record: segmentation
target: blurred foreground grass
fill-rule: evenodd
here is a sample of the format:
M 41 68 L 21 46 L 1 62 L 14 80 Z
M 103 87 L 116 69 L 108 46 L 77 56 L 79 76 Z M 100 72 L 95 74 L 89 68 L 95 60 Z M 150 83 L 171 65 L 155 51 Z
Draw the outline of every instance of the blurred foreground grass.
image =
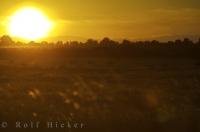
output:
M 122 58 L 88 57 L 68 57 L 62 58 L 35 56 L 29 57 L 28 55 L 24 57 L 12 57 L 6 56 L 0 58 L 0 120 L 13 122 L 21 120 L 24 121 L 30 120 L 37 121 L 75 121 L 82 122 L 86 125 L 84 131 L 94 130 L 97 131 L 114 131 L 118 130 L 129 131 L 160 131 L 165 132 L 172 131 L 177 132 L 200 131 L 200 64 L 198 59 L 184 58 Z

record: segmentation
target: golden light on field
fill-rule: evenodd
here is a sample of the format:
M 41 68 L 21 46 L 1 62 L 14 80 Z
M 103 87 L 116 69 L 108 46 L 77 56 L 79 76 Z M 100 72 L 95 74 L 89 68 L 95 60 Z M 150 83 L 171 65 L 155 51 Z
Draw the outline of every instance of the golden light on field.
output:
M 15 37 L 27 40 L 37 40 L 48 36 L 48 34 L 54 25 L 52 23 L 48 18 L 43 12 L 36 8 L 30 7 L 25 7 L 27 8 L 22 8 L 16 11 L 11 17 L 7 26 L 8 26 L 8 31 L 9 35 Z

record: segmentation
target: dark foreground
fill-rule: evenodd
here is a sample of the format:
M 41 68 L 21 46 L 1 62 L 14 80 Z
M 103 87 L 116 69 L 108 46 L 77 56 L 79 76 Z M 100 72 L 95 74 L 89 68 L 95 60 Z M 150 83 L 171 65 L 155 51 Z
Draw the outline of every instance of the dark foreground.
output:
M 28 131 L 22 127 L 34 128 L 33 131 L 40 131 L 43 129 L 47 131 L 90 131 L 109 132 L 122 131 L 126 132 L 130 131 L 141 132 L 193 132 L 200 131 L 200 60 L 192 58 L 182 57 L 160 57 L 156 58 L 152 57 L 99 57 L 61 56 L 49 53 L 50 51 L 42 51 L 23 53 L 19 51 L 15 53 L 9 52 L 0 55 L 0 121 L 4 122 L 8 122 L 8 128 L 4 128 L 0 127 L 0 131 L 12 129 Z M 47 122 L 58 122 L 58 126 L 54 125 L 55 129 L 47 128 Z M 16 129 L 16 122 L 20 122 L 20 128 Z M 65 128 L 61 128 L 60 123 L 65 123 Z M 39 128 L 35 128 L 38 121 L 40 122 Z M 33 126 L 29 126 L 32 121 Z M 44 52 L 48 52 L 47 56 Z

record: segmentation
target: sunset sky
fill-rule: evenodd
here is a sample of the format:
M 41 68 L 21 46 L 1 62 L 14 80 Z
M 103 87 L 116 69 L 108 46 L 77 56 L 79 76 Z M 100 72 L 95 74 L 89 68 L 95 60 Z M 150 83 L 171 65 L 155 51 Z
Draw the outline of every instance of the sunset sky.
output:
M 0 0 L 0 35 L 7 34 L 6 28 L 7 20 L 17 9 L 26 6 L 35 6 L 40 9 L 52 20 L 57 24 L 48 38 L 69 39 L 83 39 L 92 38 L 99 39 L 103 37 L 107 36 L 113 39 L 121 39 L 125 38 L 130 39 L 142 39 L 183 37 L 200 36 L 200 0 L 28 0 Z

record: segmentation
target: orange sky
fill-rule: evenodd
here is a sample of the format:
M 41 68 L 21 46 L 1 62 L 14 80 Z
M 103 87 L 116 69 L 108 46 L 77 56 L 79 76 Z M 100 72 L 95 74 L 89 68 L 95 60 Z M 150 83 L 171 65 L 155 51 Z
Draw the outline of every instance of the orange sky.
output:
M 142 39 L 163 38 L 172 39 L 177 37 L 194 36 L 200 36 L 200 0 L 148 0 L 148 2 L 144 0 L 85 0 L 41 0 L 14 0 L 10 1 L 6 0 L 1 0 L 0 9 L 0 19 L 2 20 L 0 24 L 0 35 L 7 34 L 5 27 L 6 25 L 5 19 L 10 16 L 8 15 L 13 11 L 21 6 L 35 5 L 40 8 L 52 19 L 56 22 L 57 26 L 54 31 L 48 39 L 74 39 L 81 40 L 91 38 L 99 39 L 103 37 L 107 36 L 113 39 L 121 39 L 125 38 L 130 39 Z

